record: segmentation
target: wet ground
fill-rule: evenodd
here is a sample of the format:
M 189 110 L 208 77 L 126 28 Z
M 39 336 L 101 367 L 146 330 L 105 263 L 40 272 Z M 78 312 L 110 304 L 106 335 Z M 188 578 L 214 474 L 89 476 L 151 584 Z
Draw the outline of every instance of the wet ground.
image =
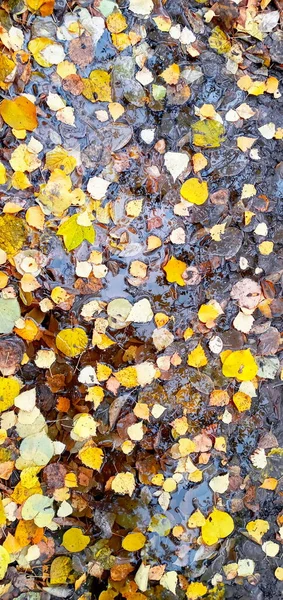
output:
M 62 1 L 37 3 L 20 1 L 2 4 L 0 78 L 1 93 L 0 216 L 1 297 L 0 302 L 1 435 L 0 439 L 1 539 L 0 594 L 3 600 L 48 600 L 66 598 L 85 600 L 207 599 L 278 600 L 283 594 L 282 373 L 283 174 L 282 149 L 282 84 L 283 40 L 280 2 L 203 2 L 134 0 L 116 3 L 109 0 L 66 4 Z M 122 542 L 130 533 L 146 536 L 140 548 L 126 549 Z M 223 525 L 214 524 L 210 542 L 204 531 L 215 508 Z M 183 183 L 192 180 L 208 189 L 203 200 L 200 191 L 187 193 Z M 10 103 L 23 96 L 28 99 L 23 112 Z M 262 534 L 252 534 L 248 524 L 264 522 Z M 232 520 L 232 531 L 224 528 L 221 511 Z M 195 527 L 189 521 L 197 513 L 202 515 Z M 241 355 L 241 365 L 226 365 Z M 128 489 L 123 475 L 130 474 L 131 484 Z M 133 318 L 130 310 L 141 301 Z M 64 536 L 71 530 L 72 542 Z

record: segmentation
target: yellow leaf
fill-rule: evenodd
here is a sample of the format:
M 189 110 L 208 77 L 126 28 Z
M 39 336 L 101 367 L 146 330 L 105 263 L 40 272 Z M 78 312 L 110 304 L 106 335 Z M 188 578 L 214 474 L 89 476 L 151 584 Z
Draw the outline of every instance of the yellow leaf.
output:
M 272 253 L 274 245 L 275 244 L 271 241 L 264 241 L 260 243 L 258 247 L 261 254 L 265 256 L 267 256 Z
M 102 388 L 98 386 L 95 386 L 88 388 L 88 392 L 86 396 L 86 401 L 90 401 L 93 402 L 94 409 L 98 408 L 98 407 L 101 403 L 103 400 L 104 396 L 104 392 Z
M 101 468 L 103 461 L 104 457 L 103 450 L 95 446 L 91 442 L 91 444 L 83 446 L 83 448 L 79 451 L 78 455 L 83 464 L 92 469 L 97 470 Z
M 206 119 L 204 120 L 200 120 L 192 125 L 193 137 L 193 144 L 197 146 L 209 148 L 215 148 L 219 147 L 224 140 L 224 128 L 223 124 L 215 120 Z
M 60 169 L 54 169 L 49 178 L 48 182 L 40 185 L 40 192 L 35 194 L 38 198 L 38 201 L 42 206 L 46 215 L 51 213 L 60 218 L 64 213 L 72 204 L 77 205 L 81 205 L 84 201 L 84 192 L 76 187 L 73 191 L 71 191 L 72 183 L 70 176 L 65 173 Z M 71 219 L 76 215 L 72 215 Z
M 63 79 L 70 75 L 76 74 L 77 70 L 75 65 L 72 63 L 66 60 L 67 61 L 63 61 L 58 64 L 56 70 L 59 76 Z
M 208 195 L 208 187 L 205 181 L 201 182 L 196 178 L 191 178 L 186 181 L 182 184 L 180 191 L 182 198 L 189 202 L 197 205 L 201 205 L 207 201 Z
M 283 581 L 283 567 L 277 567 L 275 570 L 274 574 L 277 580 L 282 581 Z
M 222 371 L 224 376 L 229 377 L 234 377 L 241 381 L 249 381 L 253 379 L 256 375 L 258 370 L 258 366 L 249 348 L 245 350 L 232 351 L 223 362 Z
M 219 313 L 213 305 L 207 304 L 202 304 L 198 312 L 198 316 L 199 320 L 203 323 L 207 323 L 209 321 L 213 321 L 219 314 Z
M 250 86 L 248 90 L 248 94 L 256 96 L 261 95 L 266 91 L 266 87 L 265 82 L 259 81 L 253 81 L 251 86 Z
M 202 344 L 198 344 L 196 348 L 190 352 L 188 356 L 187 363 L 188 365 L 193 367 L 198 368 L 205 366 L 208 362 L 208 361 L 202 346 L 200 345 Z
M 231 44 L 226 34 L 221 30 L 219 26 L 218 26 L 213 29 L 211 36 L 209 38 L 209 44 L 211 48 L 216 50 L 218 54 L 222 54 L 227 53 L 229 52 L 231 48 Z
M 164 32 L 168 32 L 170 29 L 172 25 L 172 21 L 171 20 L 168 16 L 164 15 L 159 15 L 161 16 L 154 17 L 153 20 L 159 30 L 160 31 Z
M 265 83 L 266 88 L 266 92 L 269 93 L 273 94 L 277 91 L 279 84 L 279 83 L 278 79 L 272 76 L 268 77 Z
M 278 480 L 274 478 L 270 477 L 272 478 L 267 478 L 265 479 L 260 487 L 260 488 L 265 489 L 272 491 L 275 490 L 278 484 Z
M 238 392 L 233 395 L 233 401 L 235 405 L 239 412 L 243 412 L 250 409 L 251 405 L 251 397 L 247 394 L 242 392 Z
M 77 356 L 83 352 L 87 346 L 88 342 L 88 338 L 86 333 L 81 327 L 77 327 L 72 329 L 68 328 L 62 330 L 57 334 L 56 339 L 56 345 L 59 350 L 64 354 L 69 357 L 73 357 Z
M 5 167 L 1 161 L 0 164 L 0 184 L 2 185 L 6 183 L 6 171 Z
M 188 527 L 193 529 L 196 528 L 201 527 L 205 524 L 206 520 L 204 516 L 198 508 L 194 513 L 193 512 L 189 518 L 188 523 L 187 522 Z
M 111 36 L 113 45 L 121 52 L 131 45 L 131 43 L 129 35 L 125 33 L 112 33 Z
M 196 600 L 201 597 L 205 595 L 207 592 L 207 586 L 200 582 L 193 582 L 195 583 L 190 583 L 186 591 L 186 595 L 189 600 Z
M 56 169 L 60 169 L 64 171 L 68 176 L 74 170 L 77 164 L 76 158 L 71 155 L 61 146 L 56 146 L 54 149 L 46 153 L 46 157 L 45 167 L 51 171 L 53 171 Z
M 62 545 L 70 552 L 80 552 L 84 550 L 90 541 L 90 537 L 83 534 L 81 529 L 74 527 L 65 532 L 63 536 Z
M 11 158 L 9 162 L 14 171 L 24 172 L 26 171 L 30 173 L 37 169 L 41 166 L 41 161 L 37 157 L 35 153 L 29 151 L 26 144 L 20 144 L 12 153 Z
M 205 523 L 202 527 L 201 533 L 204 544 L 211 545 L 217 543 L 220 538 L 225 538 L 231 534 L 234 529 L 234 523 L 232 517 L 227 513 L 214 508 L 211 514 L 207 518 Z
M 47 61 L 41 53 L 44 50 L 49 46 L 54 44 L 55 42 L 46 37 L 36 37 L 38 38 L 33 38 L 28 44 L 28 49 L 31 53 L 38 64 L 43 67 L 48 67 L 52 66 L 50 62 Z
M 122 547 L 126 550 L 130 552 L 135 552 L 143 548 L 146 542 L 146 537 L 140 532 L 132 532 L 127 535 L 122 541 Z
M 18 190 L 22 190 L 26 189 L 31 186 L 31 184 L 27 176 L 24 172 L 18 171 L 17 171 L 12 175 L 11 182 L 11 186 Z
M 41 206 L 32 206 L 27 210 L 26 215 L 26 220 L 29 225 L 34 228 L 39 230 L 43 230 L 44 226 L 44 214 L 40 207 Z
M 201 152 L 194 154 L 192 158 L 194 172 L 197 173 L 203 169 L 207 166 L 208 162 L 206 158 Z
M 114 11 L 107 17 L 106 22 L 107 28 L 111 33 L 115 33 L 115 34 L 119 33 L 123 31 L 127 28 L 127 21 L 125 17 L 121 12 L 116 9 L 114 9 Z
M 5 122 L 11 127 L 20 130 L 24 129 L 29 131 L 33 131 L 37 126 L 36 108 L 34 104 L 24 96 L 19 96 L 16 98 L 11 100 L 7 99 L 3 100 L 0 105 L 0 114 Z
M 178 64 L 174 63 L 167 68 L 162 72 L 160 76 L 164 79 L 166 83 L 172 85 L 176 85 L 178 82 L 180 75 L 180 68 Z
M 52 14 L 54 6 L 54 0 L 26 0 L 27 5 L 29 9 L 33 12 L 37 12 L 39 9 L 41 16 L 48 16 Z
M 126 367 L 115 373 L 115 377 L 119 382 L 119 383 L 125 387 L 130 388 L 138 386 L 138 381 L 136 368 L 132 366 L 128 366 L 130 367 Z
M 12 78 L 10 78 L 16 66 L 14 62 L 7 56 L 1 52 L 0 59 L 0 87 L 5 90 L 9 88 L 12 83 Z
M 265 520 L 259 519 L 255 519 L 257 520 L 251 521 L 246 525 L 246 528 L 251 538 L 257 542 L 257 543 L 261 544 L 263 535 L 269 530 L 269 523 Z
M 73 568 L 72 565 L 72 561 L 70 557 L 64 556 L 57 556 L 53 561 L 50 568 L 50 585 L 61 585 L 66 583 Z
M 76 248 L 86 239 L 90 244 L 94 243 L 96 234 L 92 224 L 88 225 L 83 225 L 79 223 L 80 214 L 74 214 L 62 223 L 58 229 L 57 234 L 63 236 L 64 243 L 66 248 L 69 252 Z
M 99 101 L 104 102 L 111 102 L 111 91 L 110 74 L 105 71 L 101 70 L 93 70 L 90 74 L 89 79 L 83 79 L 84 86 L 83 95 L 88 99 L 93 102 Z
M 133 493 L 135 488 L 135 479 L 133 474 L 129 472 L 124 472 L 126 473 L 121 472 L 123 473 L 118 473 L 114 478 L 111 483 L 111 487 L 113 491 L 122 495 L 127 495 L 132 496 Z
M 10 556 L 6 549 L 2 546 L 0 546 L 0 580 L 2 580 L 5 576 L 10 560 Z
M 20 389 L 20 385 L 19 381 L 15 378 L 11 377 L 0 377 L 0 413 L 8 409 L 13 405 L 15 397 L 19 395 Z
M 184 273 L 187 267 L 186 263 L 175 258 L 176 257 L 171 257 L 166 265 L 165 264 L 164 270 L 166 274 L 166 278 L 169 283 L 176 283 L 181 286 L 185 286 L 185 281 L 184 281 L 182 276 Z

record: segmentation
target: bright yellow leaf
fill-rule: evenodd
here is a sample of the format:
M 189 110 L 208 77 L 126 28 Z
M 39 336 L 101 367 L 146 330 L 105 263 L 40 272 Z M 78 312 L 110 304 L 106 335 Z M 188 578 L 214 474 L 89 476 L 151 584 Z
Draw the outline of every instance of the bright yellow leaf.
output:
M 18 190 L 22 190 L 26 189 L 31 186 L 31 184 L 27 176 L 24 172 L 19 171 L 15 171 L 17 172 L 14 172 L 11 179 L 11 183 L 12 187 Z
M 111 33 L 115 33 L 115 34 L 119 33 L 123 31 L 127 28 L 127 21 L 125 17 L 121 12 L 116 9 L 114 9 L 114 11 L 107 17 L 106 22 L 107 28 Z
M 184 262 L 179 260 L 174 257 L 171 257 L 166 265 L 165 264 L 164 270 L 166 274 L 166 278 L 169 283 L 176 283 L 181 286 L 185 286 L 185 282 L 182 276 L 187 268 L 187 264 Z
M 198 509 L 193 513 L 192 513 L 188 520 L 188 524 L 187 522 L 188 527 L 193 529 L 196 528 L 201 527 L 204 525 L 205 525 L 206 520 L 204 515 L 203 515 L 199 509 Z
M 193 144 L 197 146 L 209 148 L 215 148 L 219 147 L 224 140 L 224 128 L 223 124 L 218 121 L 209 119 L 205 119 L 198 121 L 192 125 L 193 137 Z
M 90 537 L 83 534 L 81 529 L 74 527 L 65 532 L 63 536 L 62 545 L 70 552 L 81 552 L 86 548 L 90 541 Z
M 198 316 L 199 320 L 203 323 L 207 323 L 208 321 L 212 321 L 218 317 L 219 313 L 213 305 L 207 304 L 202 304 L 198 312 Z
M 257 543 L 261 544 L 263 535 L 269 530 L 269 525 L 268 521 L 260 519 L 255 519 L 257 520 L 251 521 L 246 525 L 246 528 L 251 538 L 257 542 Z
M 127 388 L 130 388 L 138 386 L 138 381 L 136 368 L 132 366 L 128 366 L 130 367 L 126 367 L 115 373 L 115 377 L 119 382 L 122 385 Z
M 10 560 L 10 556 L 6 549 L 2 546 L 0 546 L 0 580 L 2 580 L 5 576 Z
M 110 75 L 107 71 L 99 70 L 93 70 L 90 74 L 88 79 L 83 79 L 84 86 L 83 95 L 89 100 L 93 102 L 99 101 L 104 102 L 111 102 L 111 79 Z
M 37 126 L 36 108 L 34 104 L 24 96 L 19 96 L 11 100 L 6 99 L 1 102 L 0 107 L 0 114 L 3 119 L 9 126 L 19 130 L 24 129 L 29 131 L 33 131 Z
M 6 171 L 5 167 L 1 161 L 0 164 L 0 184 L 2 185 L 6 183 Z
M 180 193 L 183 199 L 193 204 L 201 205 L 207 201 L 208 195 L 208 187 L 205 181 L 201 182 L 196 178 L 191 178 L 184 182 L 180 189 Z
M 97 447 L 90 443 L 88 446 L 87 444 L 79 451 L 78 455 L 83 464 L 92 469 L 97 470 L 101 468 L 103 462 L 104 456 L 103 450 Z
M 201 344 L 198 344 L 196 348 L 190 352 L 188 356 L 187 363 L 188 365 L 193 367 L 198 368 L 205 366 L 208 362 L 206 355 Z
M 56 345 L 59 350 L 64 354 L 69 357 L 73 357 L 77 356 L 83 352 L 86 348 L 88 343 L 88 338 L 86 333 L 81 327 L 77 327 L 72 329 L 68 328 L 62 330 L 57 334 L 56 339 Z
M 200 582 L 193 582 L 191 583 L 190 583 L 186 591 L 186 595 L 189 600 L 196 600 L 199 598 L 204 596 L 207 592 L 207 586 Z
M 20 394 L 20 382 L 16 378 L 10 377 L 0 377 L 0 413 L 8 409 L 13 405 L 15 397 Z
M 222 368 L 223 375 L 227 377 L 234 377 L 241 381 L 249 381 L 253 379 L 256 375 L 258 370 L 258 366 L 249 348 L 232 352 L 227 357 L 224 361 Z
M 172 85 L 176 85 L 178 82 L 180 75 L 180 68 L 178 64 L 174 63 L 164 70 L 160 75 L 165 81 L 167 84 Z
M 127 535 L 122 541 L 122 547 L 126 550 L 130 552 L 135 552 L 143 548 L 146 542 L 146 537 L 140 532 L 132 532 Z
M 234 523 L 232 517 L 227 513 L 214 508 L 211 514 L 207 518 L 205 523 L 202 527 L 201 532 L 202 538 L 204 543 L 208 545 L 213 545 L 218 542 L 219 538 L 225 538 L 231 534 L 234 529 Z

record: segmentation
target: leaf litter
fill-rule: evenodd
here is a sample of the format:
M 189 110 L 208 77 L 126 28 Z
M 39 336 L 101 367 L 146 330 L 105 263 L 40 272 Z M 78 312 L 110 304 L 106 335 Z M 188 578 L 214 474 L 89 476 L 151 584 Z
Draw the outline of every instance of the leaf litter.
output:
M 282 3 L 276 0 L 256 2 L 190 2 L 137 0 L 121 3 L 110 0 L 71 4 L 49 0 L 8 2 L 1 4 L 0 109 L 1 154 L 0 159 L 0 520 L 0 597 L 4 600 L 50 600 L 57 598 L 112 600 L 250 598 L 280 600 L 283 591 L 282 416 L 282 207 L 282 66 L 283 62 Z

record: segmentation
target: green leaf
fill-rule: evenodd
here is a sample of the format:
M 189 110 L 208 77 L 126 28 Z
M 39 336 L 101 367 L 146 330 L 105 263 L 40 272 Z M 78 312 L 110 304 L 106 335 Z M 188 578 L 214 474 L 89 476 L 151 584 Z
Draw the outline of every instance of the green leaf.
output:
M 88 226 L 83 226 L 77 223 L 78 214 L 73 214 L 68 220 L 61 224 L 57 232 L 57 235 L 62 235 L 66 249 L 70 251 L 76 248 L 85 240 L 92 244 L 95 240 L 95 231 L 92 225 Z
M 6 334 L 12 332 L 15 322 L 21 317 L 20 307 L 17 299 L 11 298 L 12 299 L 0 298 L 0 333 Z

